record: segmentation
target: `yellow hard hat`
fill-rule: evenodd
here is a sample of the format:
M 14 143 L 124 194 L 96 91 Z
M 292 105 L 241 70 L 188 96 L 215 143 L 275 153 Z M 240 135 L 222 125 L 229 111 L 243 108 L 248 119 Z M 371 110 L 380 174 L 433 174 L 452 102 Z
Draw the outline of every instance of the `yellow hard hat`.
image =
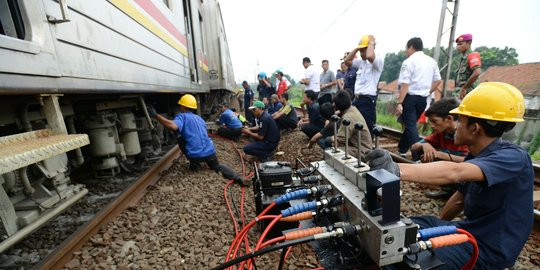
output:
M 193 95 L 189 94 L 185 94 L 179 99 L 178 104 L 185 107 L 192 109 L 197 109 L 197 103 L 196 99 Z
M 358 45 L 359 48 L 364 48 L 368 47 L 369 41 L 369 36 L 367 35 L 363 35 L 359 44 Z
M 473 90 L 465 96 L 458 108 L 451 110 L 449 114 L 458 114 L 478 118 L 497 121 L 512 122 L 523 122 L 524 110 L 525 112 L 524 99 L 522 93 L 512 85 L 500 82 L 484 82 L 479 85 Z

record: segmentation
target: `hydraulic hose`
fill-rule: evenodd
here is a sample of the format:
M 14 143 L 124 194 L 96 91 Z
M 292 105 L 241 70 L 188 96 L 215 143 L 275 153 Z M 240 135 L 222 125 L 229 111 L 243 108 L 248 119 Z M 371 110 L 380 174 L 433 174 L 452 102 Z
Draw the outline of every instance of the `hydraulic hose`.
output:
M 229 261 L 224 263 L 219 266 L 211 269 L 213 270 L 222 270 L 239 263 L 265 254 L 270 252 L 291 246 L 309 242 L 316 239 L 312 236 L 303 238 L 284 242 L 261 249 L 245 255 L 241 256 Z

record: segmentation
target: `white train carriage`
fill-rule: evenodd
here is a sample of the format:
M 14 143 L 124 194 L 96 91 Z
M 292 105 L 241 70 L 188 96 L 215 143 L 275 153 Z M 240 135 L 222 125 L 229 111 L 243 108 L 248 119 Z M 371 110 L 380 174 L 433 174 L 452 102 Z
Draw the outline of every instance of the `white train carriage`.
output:
M 89 162 L 96 177 L 113 177 L 127 164 L 131 163 L 139 156 L 157 154 L 164 139 L 163 132 L 152 132 L 153 124 L 145 113 L 145 102 L 152 102 L 160 112 L 173 113 L 175 103 L 183 92 L 195 93 L 201 103 L 199 113 L 208 115 L 214 105 L 226 98 L 235 85 L 228 47 L 219 5 L 216 0 L 92 0 L 0 0 L 0 204 L 1 234 L 0 253 L 52 218 L 87 193 L 85 188 L 70 181 L 69 173 L 75 167 Z

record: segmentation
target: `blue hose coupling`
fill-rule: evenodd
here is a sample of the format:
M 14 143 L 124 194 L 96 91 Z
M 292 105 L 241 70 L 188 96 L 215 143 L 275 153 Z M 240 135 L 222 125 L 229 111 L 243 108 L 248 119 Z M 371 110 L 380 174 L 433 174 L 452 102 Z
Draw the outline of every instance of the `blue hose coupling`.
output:
M 275 200 L 275 201 L 277 205 L 293 200 L 297 199 L 301 199 L 306 198 L 309 194 L 310 193 L 309 189 L 300 189 L 302 190 L 298 190 L 291 192 L 290 192 L 281 196 L 276 199 Z
M 315 201 L 311 201 L 313 202 L 308 202 L 296 205 L 293 206 L 281 211 L 282 217 L 286 217 L 294 215 L 300 213 L 308 211 L 313 211 L 317 209 L 317 202 Z
M 424 241 L 434 237 L 451 234 L 457 233 L 457 227 L 452 225 L 450 226 L 442 226 L 430 228 L 422 229 L 418 231 L 418 237 L 420 240 L 424 240 Z

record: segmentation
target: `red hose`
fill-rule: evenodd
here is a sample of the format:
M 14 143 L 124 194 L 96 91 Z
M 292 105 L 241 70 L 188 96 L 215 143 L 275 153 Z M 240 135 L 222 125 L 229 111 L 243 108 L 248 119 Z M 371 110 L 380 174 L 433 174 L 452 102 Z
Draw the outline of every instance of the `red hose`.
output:
M 228 187 L 234 183 L 234 181 L 232 180 L 225 185 L 224 190 L 224 196 L 226 204 L 234 226 L 236 235 L 238 232 L 238 224 L 235 218 L 233 213 L 228 199 L 227 192 Z
M 477 262 L 479 251 L 477 242 L 473 235 L 471 234 L 467 231 L 463 229 L 457 228 L 457 232 L 467 235 L 469 239 L 468 241 L 473 245 L 473 252 L 470 259 L 461 269 L 462 270 L 472 270 Z

